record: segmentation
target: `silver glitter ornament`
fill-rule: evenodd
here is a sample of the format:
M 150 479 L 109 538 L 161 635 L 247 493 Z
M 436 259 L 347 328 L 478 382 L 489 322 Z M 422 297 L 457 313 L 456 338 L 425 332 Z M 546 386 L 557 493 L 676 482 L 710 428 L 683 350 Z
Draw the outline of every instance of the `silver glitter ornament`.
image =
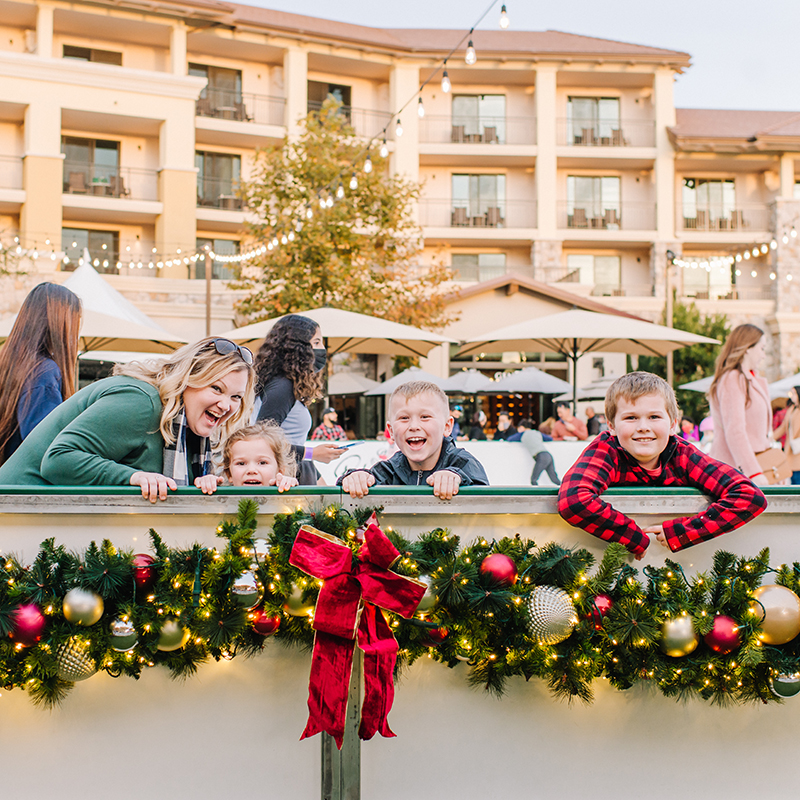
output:
M 58 676 L 65 681 L 74 682 L 87 679 L 97 672 L 97 664 L 88 653 L 88 644 L 77 637 L 71 637 L 58 648 L 56 655 Z
M 248 609 L 252 609 L 260 602 L 261 594 L 255 574 L 251 571 L 245 571 L 235 579 L 231 589 L 232 594 L 238 605 Z
M 539 586 L 534 589 L 528 599 L 527 608 L 529 617 L 528 622 L 529 631 L 538 643 L 549 645 L 556 644 L 568 638 L 578 621 L 576 610 L 568 594 L 561 589 L 551 586 Z

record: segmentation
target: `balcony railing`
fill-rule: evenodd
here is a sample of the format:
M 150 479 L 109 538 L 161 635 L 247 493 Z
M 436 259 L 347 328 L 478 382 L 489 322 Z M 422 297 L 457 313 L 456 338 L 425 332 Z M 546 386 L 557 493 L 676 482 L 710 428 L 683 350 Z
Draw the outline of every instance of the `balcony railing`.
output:
M 156 170 L 101 165 L 64 161 L 62 193 L 153 201 L 158 199 L 158 179 Z
M 457 281 L 481 282 L 489 280 L 513 273 L 528 278 L 533 278 L 533 266 L 529 264 L 528 265 L 510 266 L 512 265 L 498 266 L 460 265 L 451 267 L 455 273 L 454 279 Z
M 591 296 L 598 297 L 648 297 L 652 296 L 654 290 L 652 284 L 606 283 L 608 284 L 595 284 L 591 292 Z
M 243 200 L 239 195 L 240 184 L 238 180 L 209 177 L 198 177 L 197 192 L 197 206 L 202 207 L 236 211 L 242 210 L 244 206 Z
M 679 207 L 677 211 L 678 228 L 687 231 L 732 231 L 751 230 L 764 231 L 769 230 L 770 222 L 770 211 L 766 205 L 739 205 L 735 209 L 718 206 L 694 207 Z
M 229 90 L 216 89 L 212 87 L 207 89 L 205 97 L 199 98 L 196 102 L 196 112 L 197 116 L 281 126 L 285 124 L 284 116 L 285 102 L 284 98 L 252 94 L 239 93 Z
M 0 156 L 0 188 L 7 189 L 23 189 L 23 177 L 22 158 L 10 156 Z
M 557 145 L 600 147 L 655 147 L 655 121 L 621 120 L 617 122 L 593 122 L 586 120 L 571 120 L 562 118 L 557 120 Z
M 339 106 L 338 113 L 344 116 L 348 123 L 355 129 L 356 135 L 370 139 L 379 135 L 391 120 L 393 115 L 389 112 L 345 106 Z M 307 108 L 309 113 L 321 111 L 323 103 L 316 101 L 308 101 Z
M 773 281 L 770 285 L 743 287 L 738 286 L 724 287 L 714 287 L 704 290 L 692 288 L 684 288 L 681 296 L 697 300 L 776 300 L 776 285 Z
M 536 143 L 536 132 L 535 117 L 486 117 L 470 119 L 462 117 L 426 115 L 420 122 L 420 143 L 499 144 L 532 145 Z
M 511 201 L 477 202 L 436 199 L 421 199 L 420 204 L 420 221 L 423 226 L 432 227 L 475 228 L 536 228 L 536 201 Z
M 600 205 L 596 207 L 586 206 L 582 207 L 576 203 L 560 202 L 558 208 L 558 227 L 570 229 L 613 230 L 653 230 L 655 226 L 655 215 L 656 207 L 654 203 L 623 203 L 610 206 Z

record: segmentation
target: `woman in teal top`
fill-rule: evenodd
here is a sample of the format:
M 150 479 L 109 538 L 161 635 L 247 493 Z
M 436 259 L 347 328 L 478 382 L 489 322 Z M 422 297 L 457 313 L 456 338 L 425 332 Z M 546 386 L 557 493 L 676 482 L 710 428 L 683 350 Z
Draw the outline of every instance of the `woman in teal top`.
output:
M 38 425 L 0 469 L 0 485 L 132 485 L 141 487 L 143 497 L 152 501 L 166 498 L 167 490 L 190 484 L 210 473 L 210 448 L 248 420 L 253 401 L 252 353 L 226 339 L 208 338 L 180 349 L 162 362 L 135 362 L 115 368 L 115 376 L 91 384 L 60 405 Z

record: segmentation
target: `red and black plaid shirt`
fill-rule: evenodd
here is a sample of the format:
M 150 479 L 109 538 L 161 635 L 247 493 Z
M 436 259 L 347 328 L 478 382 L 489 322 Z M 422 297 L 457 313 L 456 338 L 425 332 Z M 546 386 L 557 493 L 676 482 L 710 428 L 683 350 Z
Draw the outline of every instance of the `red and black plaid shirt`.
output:
M 329 427 L 322 423 L 314 430 L 310 438 L 312 440 L 346 440 L 347 436 L 343 428 L 337 424 Z
M 619 444 L 617 438 L 609 432 L 603 432 L 591 443 L 564 477 L 560 488 L 558 506 L 560 515 L 568 522 L 606 541 L 620 542 L 633 554 L 642 554 L 648 546 L 649 538 L 632 520 L 601 499 L 600 495 L 610 487 L 633 486 L 684 486 L 699 489 L 714 500 L 705 511 L 695 516 L 665 521 L 662 528 L 671 551 L 677 551 L 733 530 L 756 517 L 766 508 L 766 499 L 761 491 L 747 478 L 731 466 L 713 459 L 691 444 L 671 436 L 659 460 L 660 474 L 654 475 L 642 468 Z

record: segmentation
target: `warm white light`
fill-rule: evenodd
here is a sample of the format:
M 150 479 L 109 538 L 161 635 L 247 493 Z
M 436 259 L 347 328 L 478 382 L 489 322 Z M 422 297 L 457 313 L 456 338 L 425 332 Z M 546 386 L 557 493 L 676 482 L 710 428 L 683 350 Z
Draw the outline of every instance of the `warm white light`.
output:
M 759 253 L 759 249 L 756 247 L 754 247 L 752 251 L 752 253 L 754 257 L 758 257 Z
M 441 83 L 441 88 L 443 92 L 448 93 L 451 91 L 451 84 L 446 67 L 443 72 Z
M 769 278 L 774 281 L 776 278 L 776 274 L 775 272 L 771 272 Z
M 790 232 L 790 236 L 793 238 L 797 237 L 797 232 L 795 228 L 793 226 Z
M 313 211 L 311 207 L 309 206 L 306 211 L 306 215 L 307 219 L 311 219 L 313 216 Z
M 774 239 L 773 239 L 770 244 L 770 248 L 773 250 L 777 249 L 777 241 Z
M 790 281 L 792 280 L 792 275 L 790 274 L 787 275 L 787 280 Z
M 740 254 L 736 254 L 735 259 L 736 262 L 741 262 L 742 258 L 742 255 Z
M 470 66 L 475 64 L 477 60 L 476 52 L 472 41 L 470 38 L 468 45 L 465 55 L 465 63 Z
M 762 244 L 760 249 L 762 254 L 766 254 L 767 253 L 769 248 L 768 247 L 766 244 Z
M 788 244 L 789 240 L 789 239 L 788 235 L 784 234 L 782 238 L 782 242 L 785 244 Z
M 358 185 L 357 179 L 355 173 L 353 173 L 349 184 L 349 188 L 353 191 L 357 189 Z
M 395 133 L 398 138 L 402 136 L 403 134 L 403 129 L 401 121 L 399 117 L 398 116 L 396 123 Z
M 418 99 L 418 104 L 417 108 L 418 112 L 418 117 L 423 118 L 425 114 L 425 111 L 422 99 L 420 96 Z
M 384 138 L 379 151 L 380 157 L 384 158 L 388 157 L 389 152 L 387 144 L 385 138 Z
M 505 4 L 502 4 L 501 11 L 499 21 L 499 26 L 503 29 L 507 29 L 510 23 Z
M 372 172 L 373 167 L 372 162 L 369 156 L 367 156 L 367 157 L 364 164 L 364 172 L 368 174 Z
M 325 203 L 328 208 L 331 208 L 334 204 L 334 196 L 329 194 L 326 199 Z
M 345 195 L 345 192 L 343 187 L 341 183 L 337 186 L 336 197 L 339 199 L 343 199 Z
M 746 250 L 743 256 L 745 260 L 748 260 L 750 258 L 751 254 L 749 250 L 747 252 Z
M 737 277 L 741 277 L 741 270 L 737 269 L 735 272 L 735 274 Z
M 751 273 L 750 273 L 753 278 L 757 277 L 757 272 L 756 270 L 752 270 Z

